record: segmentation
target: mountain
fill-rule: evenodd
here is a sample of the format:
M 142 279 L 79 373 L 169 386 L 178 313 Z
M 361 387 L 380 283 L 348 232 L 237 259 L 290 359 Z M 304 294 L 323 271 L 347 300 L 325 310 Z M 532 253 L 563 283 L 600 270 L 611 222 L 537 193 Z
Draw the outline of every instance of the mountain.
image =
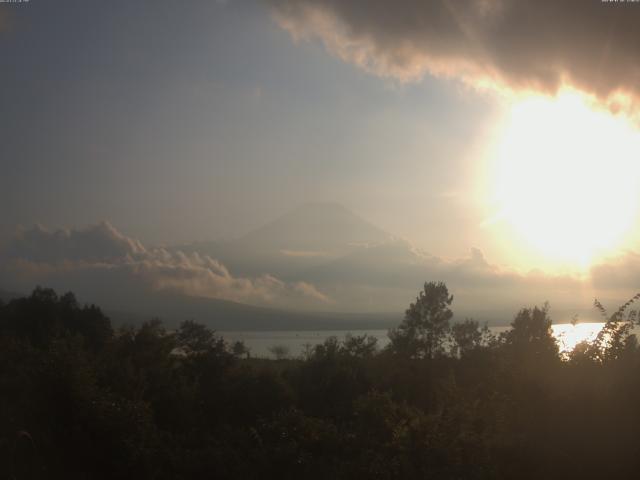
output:
M 249 277 L 270 274 L 284 281 L 310 283 L 335 301 L 322 307 L 333 311 L 378 312 L 403 312 L 425 280 L 434 279 L 434 258 L 416 251 L 408 242 L 393 236 L 337 203 L 308 203 L 297 208 L 231 242 L 207 242 L 176 247 L 182 251 L 206 254 L 221 261 L 234 275 Z
M 347 254 L 355 247 L 376 244 L 388 241 L 393 237 L 379 228 L 366 221 L 341 205 L 336 203 L 308 203 L 247 234 L 238 240 L 238 243 L 266 251 L 277 252 L 287 252 L 300 255 L 334 257 Z
M 216 330 L 223 331 L 259 331 L 302 330 L 387 329 L 395 326 L 401 321 L 401 314 L 371 314 L 316 312 L 302 312 L 255 306 L 225 300 L 162 292 L 148 294 L 114 308 L 107 307 L 103 309 L 115 326 L 124 325 L 138 325 L 153 318 L 160 318 L 168 328 L 176 328 L 183 320 L 194 320 Z
M 425 281 L 445 281 L 456 298 L 454 309 L 456 314 L 497 323 L 508 322 L 519 308 L 549 300 L 556 309 L 575 308 L 575 302 L 566 293 L 580 286 L 573 277 L 549 277 L 541 274 L 527 276 L 488 264 L 480 250 L 472 249 L 468 257 L 445 259 L 421 253 L 408 242 L 394 237 L 336 203 L 313 203 L 304 205 L 232 241 L 197 243 L 166 248 L 148 248 L 105 223 L 83 229 L 52 231 L 39 227 L 20 238 L 8 258 L 22 274 L 6 269 L 0 280 L 7 289 L 28 291 L 38 284 L 56 288 L 59 292 L 72 291 L 85 301 L 94 302 L 119 317 L 135 321 L 157 315 L 174 322 L 192 317 L 210 323 L 214 328 L 237 329 L 319 328 L 319 325 L 352 328 L 350 322 L 373 321 L 382 317 L 397 318 L 415 298 Z M 246 301 L 254 306 L 230 302 L 223 299 Z M 16 296 L 0 292 L 0 299 Z M 359 312 L 356 316 L 340 312 Z
M 304 282 L 312 285 L 332 302 L 317 307 L 337 312 L 359 312 L 363 313 L 404 312 L 426 281 L 445 281 L 455 296 L 454 312 L 462 318 L 468 316 L 495 324 L 505 324 L 512 320 L 513 314 L 524 305 L 551 301 L 564 321 L 567 303 L 557 288 L 542 279 L 538 282 L 547 289 L 543 292 L 539 286 L 532 290 L 523 276 L 491 266 L 479 250 L 473 249 L 469 256 L 452 260 L 436 257 L 419 251 L 407 241 L 396 237 L 373 225 L 339 204 L 331 203 L 313 203 L 304 205 L 252 231 L 232 242 L 220 243 L 211 242 L 191 245 L 185 248 L 208 254 L 224 263 L 234 275 L 250 277 L 268 273 L 286 282 Z
M 361 284 L 376 285 L 386 287 L 392 286 L 399 287 L 415 287 L 425 280 L 425 274 L 433 267 L 434 257 L 429 256 L 414 249 L 409 242 L 399 239 L 394 239 L 377 245 L 363 246 L 350 252 L 343 256 L 328 261 L 299 273 L 309 283 L 320 284 Z
M 364 247 L 384 243 L 393 239 L 392 235 L 366 221 L 338 203 L 308 203 L 287 213 L 276 219 L 232 241 L 220 242 L 203 242 L 173 247 L 186 252 L 197 252 L 208 255 L 221 261 L 235 274 L 248 276 L 268 273 L 283 279 L 295 278 L 299 272 L 345 256 Z
M 327 330 L 389 328 L 398 325 L 402 315 L 310 312 L 301 312 L 252 306 L 224 300 L 164 293 L 148 297 L 145 304 L 130 305 L 131 311 L 105 310 L 116 324 L 137 323 L 157 316 L 170 327 L 176 327 L 182 320 L 193 319 L 214 329 L 228 331 L 255 330 L 259 331 L 288 330 Z

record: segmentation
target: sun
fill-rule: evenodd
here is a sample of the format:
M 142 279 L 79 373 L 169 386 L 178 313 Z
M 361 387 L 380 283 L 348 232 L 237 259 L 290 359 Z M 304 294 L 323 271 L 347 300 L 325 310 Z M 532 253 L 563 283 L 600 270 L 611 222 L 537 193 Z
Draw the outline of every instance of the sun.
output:
M 564 92 L 554 97 L 530 97 L 513 104 L 493 157 L 492 184 L 493 223 L 505 223 L 519 241 L 538 254 L 553 261 L 586 266 L 597 256 L 609 254 L 618 247 L 633 228 L 638 214 L 638 191 L 640 175 L 640 134 L 627 118 L 613 115 L 606 110 L 594 108 L 587 98 L 575 92 Z

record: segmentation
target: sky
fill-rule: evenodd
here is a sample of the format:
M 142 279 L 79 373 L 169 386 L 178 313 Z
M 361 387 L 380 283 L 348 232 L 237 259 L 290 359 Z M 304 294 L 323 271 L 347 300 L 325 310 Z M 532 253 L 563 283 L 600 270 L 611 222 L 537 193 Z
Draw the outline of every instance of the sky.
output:
M 469 208 L 455 199 L 456 189 L 469 187 L 468 168 L 464 159 L 486 133 L 483 126 L 496 110 L 489 100 L 460 87 L 428 78 L 419 85 L 404 86 L 375 78 L 327 54 L 321 44 L 295 44 L 273 19 L 268 5 L 258 2 L 191 2 L 186 6 L 173 2 L 33 2 L 3 5 L 6 26 L 0 47 L 5 72 L 0 99 L 3 106 L 2 179 L 2 228 L 38 223 L 57 226 L 76 226 L 107 219 L 134 236 L 152 243 L 186 242 L 198 239 L 233 238 L 305 202 L 331 200 L 345 204 L 373 222 L 432 249 L 451 255 L 463 253 L 469 248 L 461 242 L 451 245 L 446 233 L 468 228 Z
M 450 266 L 480 258 L 507 275 L 579 276 L 594 285 L 634 287 L 636 258 L 640 182 L 637 96 L 640 92 L 636 21 L 640 19 L 640 4 L 633 2 L 531 2 L 472 0 L 462 2 L 297 0 L 131 1 L 33 0 L 0 4 L 0 55 L 3 73 L 0 94 L 0 246 L 15 253 L 27 251 L 12 244 L 15 233 L 67 232 L 50 238 L 75 238 L 71 232 L 100 232 L 116 244 L 126 237 L 123 257 L 141 255 L 145 262 L 160 261 L 141 250 L 161 247 L 170 256 L 174 245 L 235 239 L 309 202 L 333 202 Z M 330 297 L 304 278 L 284 289 L 305 292 L 317 299 Z M 215 272 L 236 279 L 216 250 L 212 251 Z M 599 280 L 595 271 L 616 277 L 609 283 Z M 225 295 L 238 302 L 253 297 L 247 296 Z M 213 265 L 193 258 L 190 265 Z

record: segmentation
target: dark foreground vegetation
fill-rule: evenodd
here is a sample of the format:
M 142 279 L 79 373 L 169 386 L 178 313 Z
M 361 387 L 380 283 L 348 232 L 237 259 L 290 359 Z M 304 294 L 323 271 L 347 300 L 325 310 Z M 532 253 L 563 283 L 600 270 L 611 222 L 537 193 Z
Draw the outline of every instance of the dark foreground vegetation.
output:
M 546 308 L 522 309 L 515 317 L 510 330 L 497 338 L 473 321 L 450 325 L 452 298 L 443 284 L 428 283 L 406 313 L 405 321 L 390 333 L 391 346 L 380 352 L 370 336 L 333 339 L 307 351 L 305 358 L 274 360 L 252 358 L 241 343 L 230 345 L 202 325 L 187 321 L 175 332 L 167 332 L 158 320 L 116 331 L 97 306 L 79 306 L 72 294 L 58 296 L 48 289 L 36 289 L 31 296 L 0 305 L 0 478 L 135 479 L 232 478 L 280 479 L 403 478 L 456 479 L 636 478 L 640 472 L 640 350 L 630 330 L 636 319 L 626 304 L 611 316 L 604 331 L 592 345 L 581 344 L 569 355 L 559 355 Z

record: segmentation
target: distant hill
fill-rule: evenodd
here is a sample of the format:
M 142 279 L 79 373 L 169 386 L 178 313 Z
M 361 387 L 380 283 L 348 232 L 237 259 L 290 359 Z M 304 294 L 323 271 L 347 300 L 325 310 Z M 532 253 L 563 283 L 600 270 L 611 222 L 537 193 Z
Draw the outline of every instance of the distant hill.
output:
M 19 298 L 24 296 L 26 295 L 22 294 L 5 290 L 0 289 L 0 300 L 4 302 L 7 302 L 15 298 Z
M 312 330 L 377 329 L 395 327 L 400 321 L 403 315 L 384 314 L 324 313 L 299 312 L 251 306 L 230 301 L 173 294 L 158 294 L 146 305 L 136 305 L 134 311 L 129 312 L 119 311 L 106 311 L 116 324 L 129 323 L 137 323 L 155 317 L 162 319 L 167 325 L 174 326 L 183 320 L 192 319 L 218 330 L 271 330 Z
M 78 297 L 80 304 L 97 304 L 112 321 L 114 325 L 138 325 L 153 318 L 159 318 L 170 328 L 176 327 L 181 321 L 191 319 L 197 321 L 217 330 L 236 331 L 248 330 L 263 331 L 286 330 L 318 330 L 381 329 L 395 327 L 401 320 L 402 314 L 372 314 L 317 312 L 301 312 L 253 306 L 224 300 L 189 296 L 175 293 L 158 292 L 132 297 L 122 304 L 114 307 L 98 300 Z M 0 300 L 6 302 L 29 295 L 0 290 Z M 58 294 L 66 293 L 58 290 Z

